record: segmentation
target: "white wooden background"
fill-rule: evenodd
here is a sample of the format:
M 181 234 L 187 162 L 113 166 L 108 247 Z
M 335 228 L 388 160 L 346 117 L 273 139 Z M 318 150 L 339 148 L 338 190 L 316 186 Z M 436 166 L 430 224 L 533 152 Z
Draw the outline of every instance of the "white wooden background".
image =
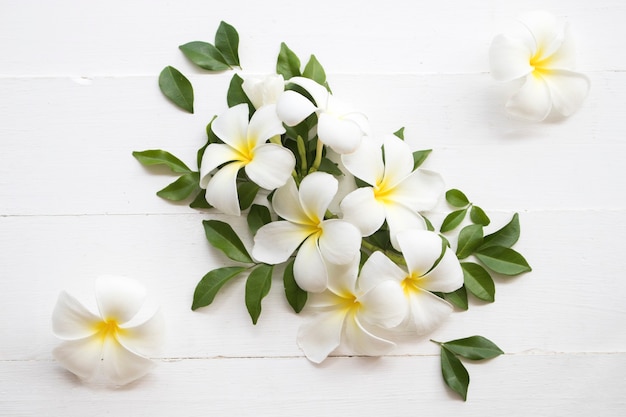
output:
M 625 258 L 626 174 L 626 5 L 622 0 L 426 1 L 224 1 L 112 0 L 105 2 L 0 0 L 0 416 L 148 415 L 153 416 L 325 416 L 329 415 L 444 416 L 622 416 L 626 410 L 626 262 Z M 440 380 L 438 347 L 424 339 L 402 344 L 391 356 L 375 359 L 337 356 L 316 367 L 306 360 L 294 342 L 301 319 L 285 304 L 279 280 L 266 300 L 259 325 L 252 326 L 244 306 L 242 281 L 225 287 L 212 306 L 192 313 L 190 306 L 194 285 L 209 270 L 228 262 L 205 242 L 200 221 L 209 216 L 161 200 L 153 194 L 172 180 L 160 170 L 146 170 L 130 155 L 133 150 L 166 148 L 192 165 L 209 117 L 223 110 L 230 73 L 209 76 L 191 66 L 176 47 L 191 40 L 211 41 L 221 19 L 235 25 L 241 36 L 240 54 L 245 74 L 272 73 L 281 40 L 304 59 L 313 52 L 324 65 L 335 94 L 366 111 L 376 132 L 388 133 L 404 125 L 412 147 L 434 149 L 427 166 L 442 173 L 449 188 L 459 188 L 491 215 L 495 228 L 519 211 L 523 235 L 516 247 L 535 268 L 531 274 L 497 282 L 497 301 L 486 306 L 473 302 L 468 312 L 457 313 L 431 337 L 442 341 L 480 333 L 498 343 L 507 354 L 484 364 L 467 364 L 472 379 L 467 404 L 459 400 Z M 155 370 L 142 380 L 116 391 L 83 385 L 52 360 L 51 310 L 61 289 L 89 295 L 96 276 L 108 272 L 140 279 L 159 300 L 167 317 L 168 342 Z M 511 120 L 502 107 L 510 90 L 489 77 L 487 55 L 490 41 L 507 19 L 525 10 L 546 9 L 570 22 L 578 47 L 578 69 L 590 77 L 593 89 L 580 111 L 563 122 L 534 124 Z M 156 84 L 159 71 L 172 64 L 191 77 L 196 93 L 196 114 L 182 113 L 163 98 Z

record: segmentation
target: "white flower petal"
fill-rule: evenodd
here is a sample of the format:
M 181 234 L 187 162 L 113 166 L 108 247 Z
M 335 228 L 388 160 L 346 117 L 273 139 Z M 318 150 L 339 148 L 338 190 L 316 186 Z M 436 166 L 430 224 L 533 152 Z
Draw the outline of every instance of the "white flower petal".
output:
M 439 326 L 450 314 L 453 310 L 451 305 L 446 301 L 427 291 L 418 291 L 412 291 L 409 297 L 410 309 L 410 316 L 411 324 L 420 335 L 429 333 Z
M 264 189 L 271 190 L 283 186 L 290 177 L 295 165 L 295 158 L 291 152 L 279 145 L 271 143 L 266 143 L 258 146 L 254 151 L 254 158 L 245 167 L 246 173 L 251 180 Z
M 389 194 L 388 199 L 401 204 L 416 211 L 425 211 L 433 209 L 437 204 L 443 194 L 445 187 L 443 179 L 440 174 L 429 170 L 421 169 L 417 169 L 405 178 L 398 184 L 394 187 L 393 192 Z
M 305 322 L 298 330 L 297 343 L 309 360 L 315 363 L 320 363 L 327 358 L 328 355 L 338 347 L 341 341 L 341 336 L 344 323 L 345 315 L 338 311 L 332 311 L 321 314 L 310 321 Z
M 200 174 L 200 186 L 205 189 L 211 178 L 211 172 L 219 166 L 228 162 L 240 160 L 242 155 L 233 148 L 226 144 L 212 143 L 206 148 L 201 161 Z
M 90 380 L 94 378 L 99 369 L 102 357 L 102 353 L 103 347 L 100 335 L 94 335 L 82 339 L 67 341 L 56 347 L 52 352 L 55 359 L 65 368 L 79 377 L 84 380 Z
M 490 68 L 491 73 L 494 78 L 499 81 L 510 81 L 524 76 L 532 72 L 533 68 L 530 64 L 532 53 L 526 44 L 520 40 L 501 34 L 494 38 L 489 50 Z
M 263 226 L 258 230 L 254 238 L 254 245 L 252 251 L 252 256 L 258 261 L 270 264 L 276 264 L 284 262 L 310 234 L 310 230 L 306 227 L 286 221 L 274 221 Z
M 562 41 L 563 25 L 558 23 L 555 16 L 545 11 L 532 11 L 521 14 L 517 19 L 528 29 L 532 37 L 535 41 L 536 49 L 531 52 L 541 54 L 544 58 L 550 56 L 560 45 Z
M 294 223 L 306 224 L 310 223 L 307 215 L 302 207 L 298 189 L 293 178 L 289 178 L 285 184 L 285 185 L 277 189 L 272 200 L 272 206 L 277 214 L 284 219 Z
M 342 162 L 348 171 L 356 177 L 373 186 L 376 185 L 379 180 L 383 178 L 384 172 L 384 166 L 383 162 L 381 144 L 369 137 L 364 137 L 359 146 L 354 152 L 347 154 L 341 155 Z
M 415 211 L 401 204 L 387 204 L 385 207 L 386 219 L 389 229 L 391 243 L 395 250 L 401 250 L 398 243 L 397 235 L 402 232 L 412 230 L 422 231 L 426 229 L 426 225 L 424 219 Z
M 321 113 L 319 116 L 317 130 L 319 140 L 336 152 L 340 154 L 346 154 L 354 152 L 358 147 L 362 140 L 364 133 L 361 129 L 358 124 L 351 120 L 333 116 L 327 113 Z
M 84 338 L 95 334 L 97 330 L 96 326 L 102 319 L 95 315 L 88 310 L 76 299 L 64 291 L 60 293 L 52 315 L 52 325 L 54 334 L 58 337 L 67 340 L 75 340 Z
M 442 240 L 436 233 L 422 230 L 412 230 L 401 232 L 397 234 L 398 245 L 402 252 L 408 268 L 409 272 L 418 276 L 422 276 L 430 270 L 442 254 L 443 246 Z
M 381 282 L 363 295 L 357 299 L 362 304 L 358 314 L 365 322 L 386 328 L 392 328 L 398 325 L 404 320 L 407 315 L 408 310 L 403 289 L 399 281 L 394 278 Z
M 332 95 L 328 92 L 327 88 L 318 83 L 317 82 L 305 77 L 293 77 L 288 80 L 288 83 L 296 84 L 305 89 L 311 96 L 315 102 L 318 108 L 323 110 L 327 109 L 329 99 Z
M 154 367 L 154 363 L 149 359 L 131 352 L 123 347 L 117 340 L 108 337 L 104 344 L 102 354 L 102 369 L 105 376 L 112 382 L 117 385 L 124 385 L 142 377 L 150 371 Z
M 338 180 L 329 174 L 322 172 L 315 172 L 306 176 L 301 182 L 299 190 L 299 197 L 302 207 L 307 214 L 308 218 L 315 223 L 321 222 L 330 203 L 338 190 Z
M 134 317 L 143 305 L 146 295 L 146 290 L 138 281 L 129 278 L 114 276 L 103 276 L 96 279 L 95 290 L 95 294 L 100 314 L 103 319 L 114 319 L 119 325 L 127 322 Z
M 385 207 L 375 199 L 374 192 L 372 187 L 364 187 L 356 190 L 347 195 L 342 201 L 340 205 L 344 220 L 356 226 L 360 231 L 362 236 L 368 236 L 378 230 L 385 220 Z
M 362 268 L 359 277 L 359 288 L 363 291 L 368 291 L 382 282 L 393 279 L 400 283 L 407 276 L 407 272 L 402 269 L 381 252 L 376 251 L 367 259 Z
M 300 123 L 307 117 L 317 110 L 316 106 L 308 99 L 295 91 L 287 90 L 279 98 L 276 105 L 277 114 L 280 120 L 288 126 L 294 126 Z
M 133 353 L 144 356 L 154 355 L 160 352 L 164 339 L 164 320 L 163 315 L 159 309 L 148 319 L 142 323 L 135 326 L 129 327 L 119 326 L 122 330 L 116 334 L 121 345 Z
M 383 145 L 385 161 L 385 171 L 384 178 L 389 187 L 395 186 L 406 178 L 413 171 L 414 163 L 412 152 L 408 144 L 396 136 L 394 135 L 388 135 L 383 138 Z
M 532 73 L 527 76 L 524 84 L 520 90 L 508 100 L 505 106 L 508 112 L 514 116 L 534 121 L 541 121 L 545 119 L 550 112 L 552 106 L 552 102 L 549 89 L 547 84 L 542 77 Z
M 238 171 L 244 166 L 244 162 L 231 162 L 218 170 L 209 181 L 206 187 L 206 199 L 208 203 L 223 213 L 238 216 L 240 215 L 240 210 L 236 182 Z
M 257 109 L 251 118 L 247 130 L 248 148 L 254 148 L 274 136 L 285 133 L 285 129 L 282 124 L 276 113 L 276 106 L 272 104 Z
M 557 49 L 549 56 L 549 66 L 553 69 L 574 69 L 576 60 L 574 40 L 568 24 L 566 23 Z
M 553 107 L 556 111 L 565 116 L 569 116 L 575 112 L 582 104 L 588 93 L 590 86 L 590 81 L 585 75 L 567 70 L 552 70 L 543 77 L 550 91 Z
M 236 149 L 241 149 L 247 145 L 247 136 L 249 109 L 247 104 L 243 103 L 228 109 L 213 121 L 211 127 L 214 133 L 225 143 Z
M 323 222 L 321 226 L 322 232 L 319 238 L 319 247 L 322 255 L 328 262 L 339 264 L 344 264 L 352 261 L 359 252 L 361 244 L 361 234 L 357 228 L 352 224 L 342 220 L 336 219 L 331 219 Z
M 346 317 L 344 326 L 345 343 L 353 353 L 370 356 L 381 356 L 391 351 L 396 345 L 395 343 L 381 338 L 368 331 L 359 321 L 358 316 L 351 314 Z
M 310 292 L 319 292 L 323 291 L 327 288 L 328 278 L 327 270 L 323 259 L 314 237 L 308 237 L 302 244 L 299 249 L 294 262 L 294 278 L 299 287 L 304 290 Z
M 268 104 L 272 104 L 276 103 L 279 97 L 284 90 L 284 79 L 282 75 L 278 74 L 273 74 L 263 78 L 253 77 L 247 77 L 242 84 L 242 89 L 256 109 Z
M 360 256 L 354 256 L 352 260 L 343 264 L 326 263 L 328 278 L 328 289 L 338 296 L 342 297 L 341 299 L 337 298 L 335 304 L 338 304 L 339 301 L 349 299 L 355 297 L 355 289 L 358 276 Z
M 335 309 L 342 305 L 345 301 L 345 298 L 338 295 L 331 289 L 329 280 L 329 289 L 322 292 L 316 293 L 309 293 L 307 298 L 306 307 L 314 309 L 323 310 Z M 332 269 L 327 265 L 329 272 L 329 279 L 334 276 L 330 271 Z M 347 265 L 342 265 L 343 269 L 347 268 Z
M 435 268 L 415 282 L 419 287 L 429 291 L 449 293 L 455 291 L 461 287 L 464 283 L 463 272 L 459 261 L 455 254 L 448 248 L 446 248 L 444 255 Z

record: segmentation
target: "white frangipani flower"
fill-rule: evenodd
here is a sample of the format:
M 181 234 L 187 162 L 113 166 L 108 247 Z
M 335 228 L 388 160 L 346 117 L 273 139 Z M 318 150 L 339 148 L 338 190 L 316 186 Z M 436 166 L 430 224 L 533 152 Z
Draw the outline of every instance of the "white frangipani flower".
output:
M 369 128 L 367 118 L 362 114 L 351 109 L 332 95 L 325 87 L 310 79 L 302 77 L 293 77 L 287 81 L 305 89 L 313 97 L 314 103 L 304 96 L 294 91 L 288 90 L 281 95 L 277 103 L 277 112 L 280 119 L 288 126 L 296 126 L 315 111 L 318 115 L 317 134 L 320 141 L 340 154 L 351 153 L 357 148 Z
M 302 181 L 299 190 L 292 178 L 284 186 L 276 190 L 271 202 L 275 211 L 284 220 L 271 222 L 260 228 L 255 235 L 252 255 L 259 261 L 270 264 L 277 264 L 286 261 L 293 252 L 298 249 L 294 264 L 294 277 L 298 285 L 306 291 L 319 292 L 326 289 L 328 280 L 327 263 L 344 264 L 348 263 L 359 253 L 361 238 L 359 231 L 350 223 L 337 219 L 324 220 L 325 213 L 338 188 L 338 182 L 331 174 L 316 172 L 306 176 Z
M 444 190 L 443 180 L 438 173 L 422 169 L 415 169 L 411 149 L 404 141 L 393 135 L 383 137 L 382 145 L 367 137 L 355 152 L 342 156 L 342 161 L 347 170 L 371 186 L 359 188 L 347 195 L 340 204 L 344 219 L 356 225 L 364 236 L 369 236 L 380 228 L 386 219 L 388 225 L 393 246 L 398 249 L 395 236 L 402 230 L 415 229 L 425 229 L 424 219 L 417 212 L 432 209 L 437 203 Z
M 396 236 L 406 264 L 407 271 L 401 268 L 381 252 L 374 252 L 363 266 L 360 276 L 361 285 L 370 287 L 389 279 L 394 279 L 402 285 L 405 301 L 409 308 L 409 313 L 403 325 L 416 330 L 418 334 L 426 334 L 435 329 L 452 311 L 452 306 L 447 302 L 431 292 L 452 292 L 463 286 L 463 273 L 458 259 L 452 251 L 442 244 L 441 238 L 434 232 L 419 230 L 403 231 Z
M 315 363 L 320 363 L 342 343 L 353 353 L 371 356 L 379 356 L 389 352 L 396 344 L 375 334 L 377 329 L 384 328 L 389 329 L 398 325 L 406 318 L 407 308 L 400 282 L 392 278 L 367 285 L 357 279 L 360 257 L 356 256 L 351 262 L 345 265 L 329 265 L 329 274 L 328 289 L 322 293 L 312 294 L 307 304 L 307 308 L 317 310 L 318 314 L 299 328 L 297 342 L 309 360 Z
M 240 209 L 237 190 L 237 176 L 240 169 L 244 167 L 247 177 L 262 188 L 272 190 L 283 185 L 291 175 L 295 165 L 295 158 L 289 150 L 277 144 L 265 142 L 269 139 L 286 131 L 276 115 L 275 105 L 263 106 L 256 111 L 248 122 L 249 111 L 247 104 L 239 104 L 229 109 L 213 121 L 212 130 L 224 143 L 210 143 L 204 152 L 200 169 L 200 186 L 206 189 L 206 199 L 208 203 L 226 214 L 240 215 Z M 218 171 L 214 174 L 210 172 L 219 167 Z
M 584 75 L 573 71 L 575 64 L 574 44 L 567 24 L 562 24 L 552 15 L 546 12 L 540 11 L 524 14 L 519 18 L 517 26 L 510 27 L 507 32 L 496 36 L 491 44 L 490 53 L 491 74 L 497 81 L 510 81 L 524 78 L 524 82 L 520 90 L 507 101 L 506 108 L 509 113 L 515 116 L 535 121 L 542 121 L 554 110 L 564 116 L 572 115 L 581 105 L 588 93 L 590 85 L 589 79 Z
M 285 84 L 283 76 L 279 74 L 274 74 L 264 77 L 249 77 L 245 78 L 242 84 L 242 88 L 245 93 L 255 108 L 258 109 L 266 105 L 272 104 L 276 104 L 280 95 L 283 93 Z
M 82 379 L 88 381 L 96 379 L 99 374 L 114 385 L 124 385 L 145 375 L 154 365 L 149 356 L 159 352 L 163 337 L 163 319 L 160 311 L 149 311 L 153 314 L 140 320 L 138 314 L 144 313 L 145 289 L 137 281 L 127 278 L 107 276 L 97 279 L 95 292 L 98 309 L 98 313 L 91 312 L 76 299 L 64 291 L 60 294 L 52 316 L 53 333 L 65 341 L 53 351 L 54 357 L 67 369 Z

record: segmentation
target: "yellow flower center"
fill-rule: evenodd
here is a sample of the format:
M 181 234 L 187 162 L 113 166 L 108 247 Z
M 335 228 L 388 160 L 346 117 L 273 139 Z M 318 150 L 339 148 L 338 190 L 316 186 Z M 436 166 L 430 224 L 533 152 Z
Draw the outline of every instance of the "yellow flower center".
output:
M 401 283 L 401 286 L 406 296 L 407 295 L 422 291 L 421 287 L 418 285 L 420 278 L 419 274 L 414 273 L 409 274 L 411 275 L 407 275 Z
M 95 329 L 102 341 L 109 338 L 117 339 L 117 335 L 125 332 L 125 330 L 119 327 L 118 321 L 115 319 L 106 319 L 102 321 L 95 324 Z
M 387 203 L 390 201 L 393 194 L 394 188 L 389 182 L 385 176 L 373 187 L 374 195 L 376 200 L 382 203 Z
M 529 63 L 533 68 L 533 75 L 538 76 L 550 72 L 550 61 L 551 61 L 550 57 L 544 57 L 544 53 L 542 48 L 538 48 L 536 52 L 530 59 Z

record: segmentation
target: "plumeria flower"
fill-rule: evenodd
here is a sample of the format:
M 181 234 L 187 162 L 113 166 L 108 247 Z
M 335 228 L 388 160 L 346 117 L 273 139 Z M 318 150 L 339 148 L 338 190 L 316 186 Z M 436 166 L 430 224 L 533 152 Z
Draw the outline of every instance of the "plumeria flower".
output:
M 273 74 L 262 78 L 258 77 L 247 77 L 242 84 L 242 88 L 245 93 L 255 108 L 258 109 L 266 105 L 272 104 L 276 104 L 280 95 L 283 93 L 285 84 L 283 76 L 279 74 Z
M 328 289 L 322 293 L 312 294 L 307 304 L 307 308 L 317 310 L 318 314 L 299 328 L 297 342 L 309 360 L 315 363 L 320 363 L 333 351 L 342 344 L 356 354 L 371 356 L 381 356 L 395 347 L 395 343 L 376 335 L 376 330 L 393 328 L 403 321 L 407 312 L 407 305 L 405 301 L 402 287 L 399 281 L 393 279 L 381 280 L 375 283 L 371 279 L 366 285 L 357 278 L 360 257 L 356 256 L 351 262 L 345 265 L 329 265 L 329 274 Z
M 446 301 L 431 292 L 452 292 L 463 286 L 463 273 L 458 259 L 452 251 L 443 245 L 440 237 L 434 232 L 419 230 L 410 230 L 398 234 L 397 239 L 406 263 L 406 270 L 401 268 L 381 252 L 374 252 L 363 266 L 360 277 L 362 286 L 371 287 L 389 279 L 394 279 L 401 284 L 406 304 L 408 308 L 408 314 L 402 326 L 410 328 L 421 334 L 429 333 L 444 321 L 452 311 L 452 306 Z
M 567 25 L 560 24 L 552 14 L 540 11 L 525 14 L 519 18 L 519 26 L 512 27 L 509 33 L 499 35 L 494 38 L 490 50 L 491 73 L 497 81 L 511 81 L 517 79 L 524 79 L 521 89 L 509 99 L 506 105 L 508 112 L 515 116 L 535 121 L 542 121 L 554 110 L 564 116 L 570 116 L 580 107 L 588 92 L 590 85 L 589 79 L 584 75 L 573 71 L 575 61 L 573 40 Z
M 163 337 L 163 318 L 159 311 L 151 311 L 152 315 L 142 318 L 146 293 L 144 287 L 134 280 L 120 277 L 102 277 L 97 280 L 95 292 L 98 309 L 97 313 L 91 312 L 76 299 L 64 291 L 60 294 L 52 316 L 53 333 L 65 341 L 53 351 L 54 357 L 67 369 L 82 379 L 89 381 L 101 374 L 110 382 L 116 385 L 123 385 L 142 377 L 154 366 L 149 356 L 157 353 L 161 346 Z
M 317 133 L 319 140 L 339 154 L 351 153 L 358 147 L 364 134 L 368 131 L 368 123 L 366 117 L 361 113 L 354 111 L 338 100 L 323 86 L 312 80 L 302 77 L 293 77 L 288 81 L 305 89 L 313 97 L 314 103 L 304 96 L 292 90 L 285 91 L 280 97 L 277 103 L 277 112 L 280 119 L 288 126 L 295 126 L 313 113 L 317 113 L 318 117 Z
M 252 254 L 257 260 L 270 264 L 278 264 L 286 261 L 294 251 L 298 249 L 294 264 L 294 277 L 298 285 L 306 291 L 319 292 L 326 288 L 328 280 L 327 263 L 344 264 L 348 263 L 359 253 L 361 238 L 359 231 L 350 223 L 337 219 L 324 219 L 326 211 L 338 188 L 338 182 L 331 174 L 316 172 L 306 176 L 302 181 L 299 190 L 292 178 L 283 186 L 275 191 L 272 201 L 273 207 L 277 215 L 284 219 L 266 224 L 258 230 L 255 236 Z
M 369 138 L 363 141 L 360 147 L 352 154 L 342 155 L 342 161 L 347 170 L 356 177 L 366 182 L 369 186 L 356 189 L 345 197 L 340 204 L 344 219 L 356 225 L 364 236 L 369 236 L 380 228 L 386 219 L 388 225 L 393 246 L 398 249 L 395 236 L 402 230 L 413 229 L 425 229 L 424 219 L 417 212 L 432 209 L 437 203 L 444 190 L 443 180 L 439 174 L 423 169 L 415 169 L 411 149 L 404 141 L 393 135 L 384 136 L 381 144 Z
M 272 190 L 285 184 L 295 166 L 295 158 L 291 152 L 280 145 L 265 141 L 286 131 L 277 116 L 274 105 L 263 106 L 256 111 L 248 122 L 249 110 L 247 104 L 239 104 L 229 109 L 213 121 L 212 130 L 224 143 L 210 143 L 205 151 L 200 166 L 200 186 L 206 189 L 206 199 L 208 203 L 226 214 L 240 215 L 240 209 L 237 190 L 237 176 L 240 169 L 244 167 L 247 177 L 262 188 Z M 210 173 L 219 167 L 215 174 Z

